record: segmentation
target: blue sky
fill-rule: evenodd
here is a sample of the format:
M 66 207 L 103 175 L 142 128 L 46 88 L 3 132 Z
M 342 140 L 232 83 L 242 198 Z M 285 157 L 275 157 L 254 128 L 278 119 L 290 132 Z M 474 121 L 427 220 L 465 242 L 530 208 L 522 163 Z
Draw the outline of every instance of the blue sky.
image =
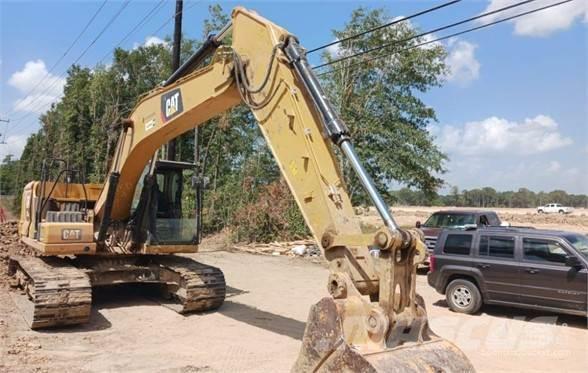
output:
M 568 4 L 462 36 L 444 43 L 449 53 L 447 62 L 451 70 L 443 86 L 423 95 L 425 102 L 436 110 L 439 121 L 430 127 L 437 143 L 450 157 L 444 177 L 448 184 L 465 189 L 490 185 L 499 190 L 510 190 L 525 186 L 535 191 L 561 189 L 574 193 L 588 193 L 588 0 L 575 0 Z M 1 0 L 0 6 L 0 117 L 12 120 L 7 126 L 0 122 L 0 132 L 6 133 L 6 145 L 0 145 L 0 160 L 8 153 L 19 156 L 27 136 L 38 129 L 37 114 L 61 96 L 63 80 L 59 77 L 90 42 L 122 4 L 120 0 L 110 0 L 80 40 L 46 80 L 34 88 L 64 52 L 103 1 L 11 1 Z M 385 8 L 392 17 L 406 15 L 439 4 L 443 1 L 243 1 L 219 3 L 227 10 L 237 5 L 243 5 L 258 12 L 297 35 L 308 49 L 332 40 L 331 30 L 342 27 L 353 9 L 359 6 Z M 150 1 L 132 1 L 120 16 L 78 63 L 92 67 L 119 42 L 157 2 Z M 413 20 L 413 25 L 427 30 L 513 3 L 518 0 L 465 1 Z M 121 45 L 127 48 L 146 43 L 156 43 L 172 32 L 173 21 L 156 34 L 155 32 L 174 13 L 174 1 L 167 1 L 148 22 Z M 184 32 L 188 37 L 200 37 L 202 21 L 207 15 L 208 1 L 185 1 Z M 488 21 L 558 1 L 557 0 L 538 0 Z M 480 25 L 475 22 L 454 30 Z M 444 36 L 452 30 L 435 35 Z

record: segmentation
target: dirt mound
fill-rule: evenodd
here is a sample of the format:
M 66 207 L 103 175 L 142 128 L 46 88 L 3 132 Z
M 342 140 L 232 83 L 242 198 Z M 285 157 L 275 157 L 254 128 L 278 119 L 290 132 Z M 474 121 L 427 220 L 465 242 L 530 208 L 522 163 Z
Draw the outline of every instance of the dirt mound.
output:
M 11 255 L 35 255 L 33 250 L 20 243 L 18 234 L 17 221 L 11 221 L 0 224 L 0 287 L 5 287 L 8 283 L 8 274 L 7 276 L 8 258 Z

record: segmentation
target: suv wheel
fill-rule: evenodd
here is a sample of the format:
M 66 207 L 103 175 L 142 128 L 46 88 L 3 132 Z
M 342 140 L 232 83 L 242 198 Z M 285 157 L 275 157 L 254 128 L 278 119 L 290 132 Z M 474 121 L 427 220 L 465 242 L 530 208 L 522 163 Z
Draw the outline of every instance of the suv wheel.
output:
M 482 304 L 482 297 L 476 285 L 470 281 L 462 279 L 452 280 L 446 288 L 446 300 L 451 310 L 461 313 L 474 314 L 479 310 Z
M 560 214 L 564 214 L 566 212 L 563 210 L 559 210 L 559 211 Z
M 539 214 L 543 214 L 545 212 L 542 210 L 538 210 L 538 211 Z

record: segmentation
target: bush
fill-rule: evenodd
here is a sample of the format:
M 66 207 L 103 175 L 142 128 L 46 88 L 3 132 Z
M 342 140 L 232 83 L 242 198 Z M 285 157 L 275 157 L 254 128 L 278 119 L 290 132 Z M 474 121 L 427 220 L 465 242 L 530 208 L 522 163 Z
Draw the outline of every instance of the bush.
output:
M 269 242 L 279 240 L 294 240 L 308 237 L 310 232 L 305 223 L 302 215 L 287 185 L 283 179 L 281 179 L 261 188 L 258 199 L 253 202 L 245 205 L 236 211 L 233 218 L 233 231 L 234 235 L 233 239 L 237 241 L 260 242 Z

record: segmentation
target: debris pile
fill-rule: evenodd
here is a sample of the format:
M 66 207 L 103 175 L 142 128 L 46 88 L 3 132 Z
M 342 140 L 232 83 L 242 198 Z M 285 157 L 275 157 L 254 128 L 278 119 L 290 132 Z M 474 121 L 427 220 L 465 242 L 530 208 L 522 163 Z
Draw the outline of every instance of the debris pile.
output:
M 10 255 L 20 255 L 24 256 L 31 255 L 35 255 L 33 250 L 20 243 L 18 233 L 17 221 L 10 221 L 0 224 L 0 287 L 8 285 L 8 276 L 7 272 L 8 266 L 8 259 Z
M 274 242 L 265 244 L 261 243 L 253 243 L 242 245 L 234 245 L 232 248 L 237 251 L 245 252 L 254 254 L 271 255 L 278 256 L 282 255 L 289 256 L 312 257 L 317 257 L 321 255 L 321 251 L 317 246 L 314 240 L 306 239 L 308 240 L 301 240 L 285 242 Z

